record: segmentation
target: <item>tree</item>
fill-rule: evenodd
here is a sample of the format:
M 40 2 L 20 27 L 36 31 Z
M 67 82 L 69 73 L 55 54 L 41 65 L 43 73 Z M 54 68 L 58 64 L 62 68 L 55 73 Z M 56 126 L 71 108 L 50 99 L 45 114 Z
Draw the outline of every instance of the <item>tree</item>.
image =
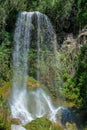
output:
M 79 23 L 81 26 L 85 26 L 87 23 L 87 0 L 78 0 L 77 4 L 78 8 L 77 18 Z
M 12 44 L 9 39 L 10 37 L 8 33 L 6 31 L 4 35 L 5 35 L 5 37 L 3 41 L 0 46 L 0 88 L 1 86 L 3 81 L 9 81 L 10 80 L 12 71 L 11 70 L 11 63 L 12 65 L 11 61 L 11 58 L 12 54 L 11 56 L 12 50 L 12 46 L 11 48 Z
M 81 100 L 81 104 L 83 107 L 87 107 L 87 44 L 85 45 L 81 48 L 80 54 L 78 56 L 78 64 L 75 76 L 75 84 L 77 88 L 78 88 L 80 92 L 78 100 Z

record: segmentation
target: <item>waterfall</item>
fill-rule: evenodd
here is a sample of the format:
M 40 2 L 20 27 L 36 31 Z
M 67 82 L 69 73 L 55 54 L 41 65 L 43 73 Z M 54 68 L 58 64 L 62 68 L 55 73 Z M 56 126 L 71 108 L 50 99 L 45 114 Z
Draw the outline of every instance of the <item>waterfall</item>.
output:
M 14 68 L 13 73 L 14 71 L 13 82 L 12 94 L 11 96 L 12 98 L 11 103 L 11 107 L 12 117 L 21 119 L 21 121 L 23 117 L 23 119 L 22 123 L 29 121 L 33 120 L 32 119 L 32 118 L 29 113 L 27 109 L 27 91 L 26 87 L 27 83 L 27 79 L 28 73 L 27 75 L 28 69 L 28 64 L 27 66 L 28 58 L 28 54 L 30 43 L 30 39 L 31 25 L 32 15 L 33 13 L 26 14 L 28 13 L 25 12 L 21 13 L 20 13 L 17 21 L 16 26 L 14 37 L 14 44 L 15 42 L 13 57 L 13 62 Z
M 57 121 L 57 117 L 56 116 L 60 110 L 64 110 L 64 107 L 59 106 L 55 107 L 52 103 L 51 99 L 50 98 L 40 86 L 33 90 L 28 90 L 27 87 L 27 81 L 28 75 L 32 74 L 31 73 L 32 66 L 31 61 L 29 56 L 31 48 L 36 49 L 36 51 L 35 55 L 37 55 L 35 60 L 36 64 L 36 71 L 37 69 L 36 75 L 34 78 L 40 82 L 45 85 L 47 85 L 48 89 L 50 89 L 51 88 L 55 95 L 58 95 L 59 93 L 62 80 L 60 78 L 60 71 L 58 67 L 59 62 L 59 54 L 57 50 L 55 33 L 52 26 L 50 21 L 47 16 L 39 12 L 21 12 L 18 17 L 16 25 L 16 27 L 14 35 L 14 43 L 13 62 L 13 84 L 10 102 L 11 115 L 13 118 L 17 118 L 21 120 L 21 124 L 25 124 L 37 118 L 45 116 L 50 119 L 50 120 L 55 122 Z

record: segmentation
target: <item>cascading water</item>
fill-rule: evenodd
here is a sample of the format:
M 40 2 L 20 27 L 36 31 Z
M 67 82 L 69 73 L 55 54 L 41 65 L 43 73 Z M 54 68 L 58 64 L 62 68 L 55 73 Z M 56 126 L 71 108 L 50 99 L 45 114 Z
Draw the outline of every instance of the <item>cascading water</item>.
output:
M 12 94 L 11 107 L 12 116 L 15 118 L 21 118 L 22 122 L 23 123 L 29 121 L 33 120 L 32 119 L 27 109 L 27 97 L 26 99 L 27 91 L 26 87 L 27 81 L 27 75 L 28 67 L 27 62 L 28 58 L 28 54 L 30 42 L 30 38 L 31 24 L 32 13 L 28 13 L 30 14 L 28 15 L 27 16 L 25 12 L 19 14 L 18 20 L 16 24 L 15 34 L 14 37 L 15 46 L 13 56 L 14 73 L 13 82 Z M 22 119 L 23 117 L 23 121 Z
M 37 55 L 36 66 L 37 70 L 36 75 L 36 79 L 47 86 L 48 88 L 51 86 L 53 90 L 57 90 L 54 92 L 58 91 L 59 88 L 56 86 L 60 86 L 61 82 L 59 74 L 59 67 L 58 69 L 59 59 L 58 54 L 56 46 L 56 39 L 54 31 L 52 26 L 47 16 L 42 14 L 38 12 L 24 12 L 20 13 L 17 21 L 16 26 L 14 37 L 14 43 L 13 63 L 14 69 L 13 84 L 10 102 L 11 114 L 13 118 L 17 118 L 21 120 L 21 124 L 25 124 L 37 118 L 45 116 L 49 118 L 52 121 L 57 121 L 57 120 L 56 116 L 61 109 L 63 110 L 66 108 L 62 107 L 54 107 L 50 98 L 44 91 L 40 88 L 39 87 L 33 90 L 28 90 L 27 87 L 27 78 L 29 74 L 31 69 L 31 65 L 32 64 L 28 63 L 28 59 L 30 50 L 34 45 L 37 51 Z M 52 78 L 47 78 L 50 77 Z

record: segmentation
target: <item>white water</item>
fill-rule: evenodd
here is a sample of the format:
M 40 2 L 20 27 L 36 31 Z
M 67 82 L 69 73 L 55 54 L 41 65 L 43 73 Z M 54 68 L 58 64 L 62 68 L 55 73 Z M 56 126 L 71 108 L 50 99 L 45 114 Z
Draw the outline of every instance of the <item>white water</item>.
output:
M 53 67 L 57 66 L 57 59 L 58 61 L 57 57 L 54 59 L 52 59 L 54 55 L 51 58 L 51 62 L 50 60 L 49 65 L 47 62 L 43 62 L 47 65 L 42 65 L 43 61 L 44 57 L 45 56 L 41 55 L 41 51 L 44 45 L 47 47 L 51 55 L 51 52 L 55 54 L 54 51 L 58 51 L 56 49 L 56 39 L 54 31 L 52 26 L 47 16 L 42 14 L 38 12 L 23 12 L 21 13 L 20 13 L 17 21 L 16 26 L 14 37 L 14 44 L 13 63 L 14 67 L 13 86 L 11 96 L 10 105 L 11 111 L 11 115 L 13 118 L 17 118 L 20 119 L 21 123 L 21 124 L 25 124 L 39 117 L 41 117 L 45 116 L 50 119 L 50 120 L 55 122 L 57 121 L 57 117 L 56 117 L 61 109 L 63 110 L 64 108 L 60 106 L 61 107 L 55 107 L 52 103 L 51 99 L 50 98 L 41 88 L 37 88 L 37 89 L 31 91 L 27 90 L 27 82 L 28 72 L 30 68 L 28 68 L 28 57 L 31 43 L 32 27 L 33 29 L 32 20 L 35 16 L 36 17 L 37 25 L 37 35 L 36 33 L 37 39 L 37 62 L 38 70 L 40 71 L 37 71 L 37 80 L 40 81 L 41 75 L 43 78 L 43 68 L 46 67 L 48 67 L 44 70 L 48 71 L 48 69 L 50 63 L 52 68 Z M 56 72 L 54 76 L 58 76 Z M 56 71 L 58 70 L 58 67 L 55 68 L 57 69 Z
M 29 98 L 28 102 L 29 106 L 28 104 L 28 110 L 31 114 L 34 119 L 39 118 L 44 116 L 48 118 L 52 121 L 56 122 L 57 121 L 56 118 L 56 114 L 58 114 L 58 110 L 59 112 L 62 108 L 62 110 L 65 108 L 61 107 L 54 107 L 50 98 L 41 88 L 38 88 L 33 91 L 29 91 L 28 98 Z
M 21 119 L 22 123 L 27 122 L 32 120 L 32 119 L 28 111 L 26 105 L 27 107 L 27 100 L 26 98 L 27 92 L 26 88 L 27 78 L 28 64 L 27 66 L 28 54 L 30 42 L 30 37 L 31 25 L 31 21 L 32 13 L 29 13 L 29 15 L 26 14 L 26 12 L 22 12 L 24 13 L 20 13 L 17 21 L 16 26 L 14 38 L 15 45 L 14 49 L 13 58 L 14 71 L 13 82 L 13 86 L 12 90 L 11 101 L 10 105 L 11 109 L 12 117 Z
M 11 130 L 27 130 L 25 128 L 20 125 L 11 125 Z

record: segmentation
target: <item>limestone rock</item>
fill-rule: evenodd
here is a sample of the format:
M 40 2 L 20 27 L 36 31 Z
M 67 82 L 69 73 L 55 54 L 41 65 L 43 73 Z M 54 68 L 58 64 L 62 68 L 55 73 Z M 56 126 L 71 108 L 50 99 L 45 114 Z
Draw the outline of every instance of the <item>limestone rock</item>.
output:
M 71 123 L 67 122 L 66 125 L 66 130 L 78 130 L 75 123 Z
M 81 46 L 87 43 L 87 30 L 85 30 L 81 32 L 80 33 L 78 36 L 77 40 L 78 44 L 82 45 Z

